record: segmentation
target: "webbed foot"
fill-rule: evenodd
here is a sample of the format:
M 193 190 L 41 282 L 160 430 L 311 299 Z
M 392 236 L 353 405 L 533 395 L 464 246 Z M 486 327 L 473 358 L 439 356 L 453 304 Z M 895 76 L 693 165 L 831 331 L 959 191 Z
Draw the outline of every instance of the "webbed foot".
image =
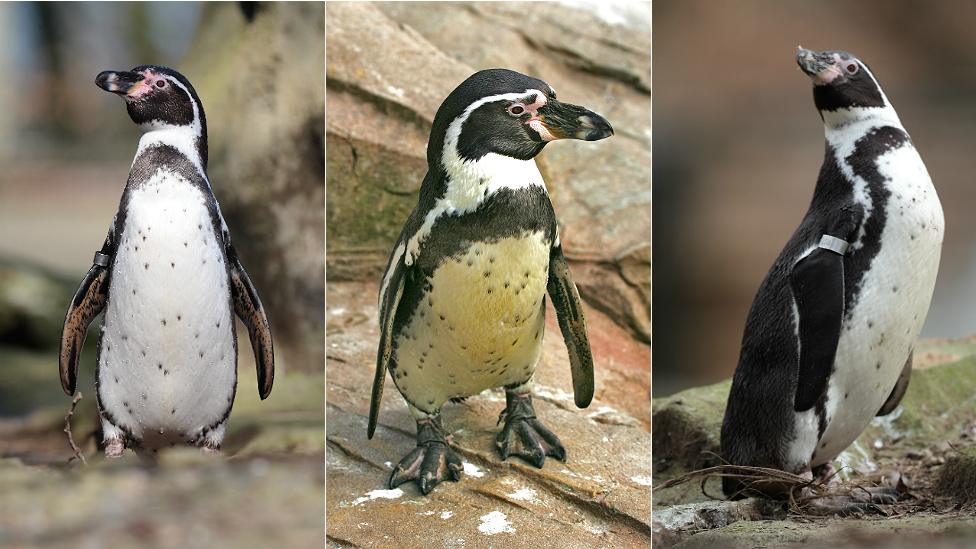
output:
M 445 480 L 459 481 L 463 468 L 462 461 L 454 450 L 448 444 L 442 428 L 439 415 L 417 420 L 417 446 L 398 463 L 389 480 L 389 488 L 392 489 L 408 481 L 415 480 L 424 496 L 430 493 L 436 485 Z
M 542 468 L 546 457 L 553 457 L 560 461 L 565 461 L 566 453 L 558 437 L 536 418 L 530 393 L 517 393 L 512 390 L 506 390 L 507 405 L 499 421 L 504 420 L 504 427 L 496 438 L 496 445 L 503 460 L 513 455 L 521 458 L 538 468 Z M 517 435 L 518 447 L 510 450 L 513 432 Z

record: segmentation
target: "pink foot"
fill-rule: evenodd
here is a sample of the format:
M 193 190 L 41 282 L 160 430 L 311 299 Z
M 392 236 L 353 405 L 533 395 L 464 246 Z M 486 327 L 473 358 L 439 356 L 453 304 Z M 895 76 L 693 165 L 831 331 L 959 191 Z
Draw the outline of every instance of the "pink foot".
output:
M 115 438 L 105 441 L 105 450 L 104 450 L 106 458 L 118 458 L 123 455 L 125 448 L 124 440 L 120 438 Z
M 207 444 L 203 444 L 200 448 L 202 453 L 206 455 L 213 455 L 215 456 L 220 454 L 220 447 L 215 447 Z

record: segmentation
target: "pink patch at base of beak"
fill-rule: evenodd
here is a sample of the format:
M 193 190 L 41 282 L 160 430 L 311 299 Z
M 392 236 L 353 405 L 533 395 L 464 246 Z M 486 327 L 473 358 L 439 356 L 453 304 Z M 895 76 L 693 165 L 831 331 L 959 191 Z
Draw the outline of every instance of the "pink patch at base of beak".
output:
M 816 85 L 823 85 L 829 84 L 835 79 L 842 75 L 842 70 L 837 66 L 835 65 L 828 68 L 811 78 Z
M 154 80 L 154 75 L 150 70 L 146 70 L 140 73 L 144 78 L 138 83 L 132 86 L 126 94 L 127 97 L 134 99 L 140 98 L 152 91 L 152 83 Z
M 537 132 L 542 140 L 546 142 L 552 141 L 558 139 L 557 137 L 550 133 L 547 127 L 543 124 L 542 120 L 537 118 L 533 118 L 529 120 L 528 124 L 531 128 Z

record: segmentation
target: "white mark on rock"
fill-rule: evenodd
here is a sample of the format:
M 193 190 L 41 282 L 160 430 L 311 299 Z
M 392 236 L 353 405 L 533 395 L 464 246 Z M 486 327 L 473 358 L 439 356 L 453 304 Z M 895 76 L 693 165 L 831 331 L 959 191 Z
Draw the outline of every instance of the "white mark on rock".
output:
M 530 501 L 536 498 L 536 493 L 533 489 L 529 488 L 520 488 L 514 492 L 507 494 L 509 498 L 520 501 Z
M 494 535 L 500 533 L 514 533 L 515 530 L 508 521 L 506 515 L 498 511 L 493 511 L 480 517 L 481 522 L 478 528 L 480 532 L 486 535 Z
M 377 499 L 397 499 L 403 495 L 403 491 L 398 488 L 390 490 L 386 490 L 380 489 L 371 491 L 364 496 L 355 499 L 352 503 L 353 506 L 357 506 L 363 503 Z
M 476 478 L 480 478 L 484 476 L 484 472 L 478 467 L 470 462 L 464 461 L 463 464 L 463 470 L 464 474 Z
M 404 91 L 402 88 L 398 88 L 391 85 L 387 85 L 387 91 L 392 94 L 399 98 L 403 98 L 404 96 Z
M 652 486 L 652 478 L 648 476 L 640 475 L 631 477 L 631 480 L 635 483 L 642 486 Z
M 453 515 L 453 512 L 449 511 L 442 511 L 440 515 L 440 518 L 444 520 L 450 519 Z

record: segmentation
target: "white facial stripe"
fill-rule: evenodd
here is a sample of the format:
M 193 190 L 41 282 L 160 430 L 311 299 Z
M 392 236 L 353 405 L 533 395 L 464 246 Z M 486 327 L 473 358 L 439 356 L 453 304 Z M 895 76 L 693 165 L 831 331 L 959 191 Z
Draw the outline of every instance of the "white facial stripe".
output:
M 546 103 L 545 94 L 538 89 L 528 89 L 523 92 L 502 94 L 485 97 L 469 105 L 447 128 L 441 160 L 448 177 L 448 187 L 443 197 L 437 200 L 418 231 L 407 241 L 404 259 L 405 265 L 411 265 L 419 253 L 422 242 L 428 237 L 435 222 L 441 215 L 458 215 L 473 211 L 487 198 L 502 188 L 516 189 L 535 186 L 545 190 L 545 185 L 534 160 L 521 160 L 491 152 L 476 160 L 465 160 L 460 157 L 457 148 L 459 137 L 464 123 L 476 109 L 485 104 L 502 101 L 534 101 L 526 105 L 526 109 L 539 108 Z

